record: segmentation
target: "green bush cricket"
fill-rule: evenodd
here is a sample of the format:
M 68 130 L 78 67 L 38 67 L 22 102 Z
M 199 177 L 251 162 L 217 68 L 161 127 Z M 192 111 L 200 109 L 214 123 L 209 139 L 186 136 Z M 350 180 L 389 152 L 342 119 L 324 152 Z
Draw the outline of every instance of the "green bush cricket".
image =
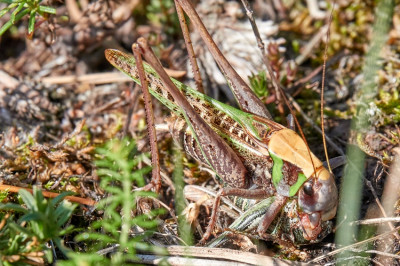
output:
M 284 233 L 293 235 L 285 238 L 296 244 L 314 243 L 320 240 L 319 234 L 325 234 L 328 227 L 327 222 L 335 216 L 338 199 L 337 190 L 333 175 L 323 166 L 322 162 L 310 152 L 306 143 L 296 132 L 273 121 L 263 105 L 258 102 L 246 84 L 234 71 L 220 53 L 214 56 L 226 77 L 243 111 L 222 103 L 186 86 L 178 81 L 169 78 L 147 44 L 143 39 L 138 39 L 138 45 L 149 64 L 143 64 L 147 81 L 150 89 L 150 93 L 179 117 L 179 121 L 172 126 L 186 152 L 199 161 L 207 164 L 213 169 L 225 185 L 216 198 L 210 224 L 206 233 L 202 240 L 205 241 L 211 234 L 221 196 L 234 196 L 253 199 L 266 199 L 248 210 L 246 214 L 234 229 L 243 230 L 251 227 L 244 224 L 245 219 L 257 220 L 257 224 L 252 223 L 251 228 L 257 228 L 257 233 L 262 237 L 266 237 L 267 230 L 282 211 L 284 206 L 290 205 L 293 210 L 285 210 L 284 213 L 292 213 L 292 220 L 286 222 Z M 140 80 L 134 56 L 117 50 L 107 49 L 105 53 L 107 60 L 114 66 L 140 84 Z M 195 25 L 204 33 L 203 26 L 194 22 L 199 20 L 198 16 L 190 10 L 190 4 L 181 3 L 183 8 Z M 203 38 L 211 50 L 215 48 L 210 36 Z

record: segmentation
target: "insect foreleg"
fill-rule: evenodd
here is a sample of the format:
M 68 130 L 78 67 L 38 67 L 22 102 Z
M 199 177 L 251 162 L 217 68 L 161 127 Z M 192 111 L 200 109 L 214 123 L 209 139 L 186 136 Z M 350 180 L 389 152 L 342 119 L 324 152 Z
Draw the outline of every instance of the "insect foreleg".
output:
M 265 235 L 267 230 L 275 218 L 282 208 L 286 203 L 288 199 L 288 197 L 282 196 L 278 194 L 277 194 L 275 198 L 275 201 L 270 205 L 257 229 L 257 233 L 261 236 Z
M 222 195 L 225 196 L 236 196 L 244 198 L 255 199 L 263 199 L 265 198 L 274 195 L 264 189 L 256 189 L 248 190 L 250 189 L 232 188 L 227 187 L 222 189 Z
M 206 233 L 203 236 L 200 242 L 202 244 L 204 244 L 206 240 L 210 237 L 215 224 L 218 211 L 218 208 L 220 204 L 220 200 L 222 196 L 238 196 L 243 198 L 260 199 L 266 198 L 272 196 L 272 194 L 263 189 L 255 189 L 253 190 L 237 188 L 233 188 L 225 187 L 227 188 L 222 188 L 216 196 L 210 221 L 209 225 L 208 225 Z M 272 223 L 277 213 L 275 213 L 273 217 L 270 217 Z
M 267 230 L 271 224 L 288 201 L 288 197 L 278 195 L 271 197 L 273 195 L 262 189 L 249 190 L 247 189 L 223 188 L 218 194 L 215 199 L 213 211 L 211 217 L 211 219 L 206 232 L 200 242 L 200 243 L 204 243 L 209 237 L 215 224 L 218 209 L 220 202 L 221 196 L 237 196 L 251 198 L 269 198 L 264 204 L 257 205 L 257 207 L 251 208 L 236 221 L 230 228 L 242 231 L 257 227 L 257 234 L 264 239 L 271 239 L 271 236 L 267 232 Z M 275 242 L 277 239 L 273 238 Z M 215 245 L 221 244 L 219 243 Z
M 259 224 L 265 213 L 274 201 L 275 197 L 270 197 L 263 200 L 251 207 L 245 212 L 229 226 L 230 231 L 243 232 L 248 232 L 248 233 L 257 228 Z M 210 242 L 207 246 L 210 247 L 217 247 L 222 245 L 228 240 L 227 235 L 228 237 L 229 232 L 223 232 L 222 234 Z

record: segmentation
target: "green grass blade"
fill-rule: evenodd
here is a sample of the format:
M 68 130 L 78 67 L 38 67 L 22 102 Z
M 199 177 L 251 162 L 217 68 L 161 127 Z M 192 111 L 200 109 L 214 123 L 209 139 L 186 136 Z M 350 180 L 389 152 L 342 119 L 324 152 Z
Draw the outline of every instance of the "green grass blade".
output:
M 11 21 L 9 21 L 5 23 L 0 29 L 0 36 L 4 34 L 4 32 L 8 30 L 13 24 Z M 29 10 L 27 9 L 25 9 L 16 16 L 14 23 L 18 21 L 27 14 L 29 13 Z
M 22 199 L 25 204 L 27 205 L 28 209 L 35 210 L 37 210 L 37 207 L 35 203 L 36 202 L 35 198 L 31 195 L 31 193 L 24 189 L 22 189 L 18 192 Z
M 33 32 L 35 27 L 35 22 L 36 10 L 32 10 L 30 14 L 29 22 L 28 27 L 28 33 L 30 36 Z
M 10 11 L 12 9 L 16 7 L 17 6 L 19 5 L 17 3 L 13 3 L 11 4 L 7 7 L 1 10 L 0 11 L 0 18 Z
M 377 4 L 373 29 L 370 46 L 366 56 L 363 68 L 363 72 L 364 82 L 360 89 L 357 93 L 358 97 L 357 116 L 353 117 L 351 129 L 356 132 L 362 132 L 367 130 L 371 127 L 367 109 L 376 96 L 378 91 L 376 79 L 378 72 L 381 67 L 380 58 L 382 49 L 388 37 L 394 6 L 394 0 L 380 0 Z M 364 166 L 365 153 L 352 145 L 348 145 L 347 151 L 348 161 L 342 181 L 340 192 L 340 196 L 337 220 L 337 224 L 341 224 L 336 232 L 335 239 L 337 247 L 350 246 L 359 236 L 358 228 L 350 223 L 359 218 L 361 206 Z M 350 263 L 346 260 L 352 256 L 351 251 L 347 250 L 337 255 L 337 260 L 342 262 L 337 265 L 358 265 L 358 259 Z
M 19 4 L 17 8 L 13 11 L 10 17 L 10 20 L 13 25 L 15 23 L 16 15 L 23 9 L 24 5 L 24 3 L 20 3 L 22 4 Z
M 0 210 L 11 210 L 17 212 L 26 213 L 27 211 L 27 209 L 18 204 L 10 203 L 6 203 L 8 204 L 0 204 Z
M 39 6 L 38 8 L 38 12 L 43 12 L 51 14 L 56 14 L 56 9 L 49 6 Z
M 183 192 L 184 182 L 182 150 L 175 145 L 173 150 L 174 154 L 174 163 L 173 180 L 176 188 L 175 195 L 175 206 L 177 214 L 181 214 L 186 207 L 184 194 Z M 178 229 L 179 235 L 186 244 L 191 245 L 193 242 L 193 233 L 191 227 L 189 223 L 186 219 L 184 215 L 178 215 Z
M 70 191 L 65 191 L 67 192 L 63 192 L 53 199 L 51 200 L 51 204 L 53 207 L 57 205 L 60 202 L 67 196 L 75 195 L 74 194 L 74 193 Z

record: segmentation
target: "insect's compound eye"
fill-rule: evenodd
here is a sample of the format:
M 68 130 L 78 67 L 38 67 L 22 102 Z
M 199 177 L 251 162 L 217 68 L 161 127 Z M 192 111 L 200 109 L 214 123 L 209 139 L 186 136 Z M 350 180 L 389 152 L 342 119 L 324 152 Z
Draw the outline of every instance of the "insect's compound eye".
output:
M 313 186 L 312 182 L 308 182 L 304 184 L 303 189 L 304 193 L 309 196 L 313 196 L 314 192 Z
M 334 176 L 328 173 L 328 174 L 324 176 L 328 178 L 309 179 L 305 182 L 298 195 L 298 202 L 299 206 L 305 213 L 310 214 L 320 212 L 321 218 L 322 221 L 326 221 L 331 219 L 335 216 L 338 202 L 338 195 L 336 186 Z M 322 175 L 316 175 L 320 177 Z

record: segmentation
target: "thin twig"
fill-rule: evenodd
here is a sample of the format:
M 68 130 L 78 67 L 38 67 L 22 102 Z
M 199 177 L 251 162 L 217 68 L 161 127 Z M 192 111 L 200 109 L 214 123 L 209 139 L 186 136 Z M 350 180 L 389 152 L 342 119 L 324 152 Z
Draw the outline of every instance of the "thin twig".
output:
M 176 0 L 185 12 L 187 14 L 207 46 L 228 82 L 235 97 L 242 110 L 267 118 L 272 119 L 271 115 L 265 106 L 233 68 L 221 52 L 216 44 L 208 32 L 196 11 L 195 10 L 190 1 Z
M 272 80 L 273 85 L 276 92 L 276 95 L 278 102 L 282 102 L 281 99 L 281 93 L 279 87 L 280 85 L 275 76 L 274 73 L 273 69 L 271 68 L 271 64 L 266 54 L 266 50 L 265 47 L 264 42 L 263 42 L 254 18 L 253 13 L 247 0 L 241 0 L 242 3 L 246 11 L 246 14 L 249 20 L 256 39 L 258 48 L 260 49 L 262 56 L 263 61 L 267 68 L 269 74 Z M 282 114 L 283 111 L 283 107 L 279 109 Z
M 97 202 L 91 199 L 78 197 L 74 196 L 66 196 L 65 199 L 70 201 L 73 202 L 90 206 L 94 206 Z M 0 191 L 6 191 L 6 190 L 10 192 L 17 193 L 22 189 L 29 191 L 30 193 L 34 193 L 32 189 L 14 186 L 8 185 L 0 185 Z M 51 192 L 42 190 L 42 193 L 44 197 L 49 198 L 54 198 L 60 195 L 59 193 Z
M 379 199 L 377 194 L 370 181 L 369 180 L 365 180 L 366 185 L 367 185 L 372 193 L 376 203 L 382 214 L 384 218 L 387 218 L 387 216 L 386 212 Z M 393 230 L 394 228 L 393 224 L 389 223 L 390 229 Z
M 396 222 L 394 223 L 400 222 L 400 217 L 382 217 L 378 218 L 374 218 L 370 219 L 362 220 L 355 221 L 350 223 L 350 225 L 361 225 L 378 224 L 387 223 Z
M 339 264 L 339 265 L 346 261 L 351 261 L 353 262 L 355 260 L 363 260 L 373 262 L 380 266 L 384 266 L 384 265 L 380 263 L 375 260 L 368 257 L 362 256 L 353 256 L 349 257 L 338 259 L 334 262 L 333 263 L 329 263 L 325 264 L 326 266 L 335 265 Z M 343 264 L 346 265 L 348 264 Z M 375 265 L 374 263 L 373 265 Z
M 400 261 L 400 255 L 393 254 L 385 252 L 374 250 L 366 250 L 368 251 L 364 251 L 362 252 L 376 254 L 382 256 L 393 258 L 394 258 Z
M 376 203 L 382 214 L 384 218 L 387 218 L 387 214 L 385 209 L 382 205 L 375 190 L 372 185 L 370 181 L 365 179 L 365 182 L 366 184 L 369 188 L 372 193 Z M 394 229 L 394 225 L 390 222 L 389 221 L 389 226 L 392 231 Z M 397 232 L 394 234 L 397 239 L 400 239 L 400 236 Z M 388 208 L 388 206 L 386 207 L 390 210 L 390 215 L 392 215 L 393 210 L 392 208 Z M 390 205 L 393 204 L 393 206 L 395 202 L 394 201 L 390 203 Z M 395 183 L 392 184 L 395 185 Z M 398 183 L 397 186 L 398 188 Z
M 120 82 L 129 82 L 133 80 L 126 75 L 120 72 L 101 72 L 103 73 L 98 73 L 79 75 L 68 75 L 58 76 L 44 77 L 39 79 L 39 82 L 47 84 L 72 84 L 76 83 L 99 84 L 104 84 Z M 177 78 L 181 78 L 186 75 L 186 71 L 177 70 L 173 70 L 164 68 L 167 73 L 170 77 Z M 0 71 L 0 78 L 2 77 Z
M 400 228 L 400 226 L 399 226 L 395 228 L 395 229 L 385 233 L 383 233 L 377 236 L 361 241 L 344 247 L 340 248 L 328 253 L 308 261 L 314 263 L 322 260 L 330 256 L 332 256 L 341 252 L 370 242 L 378 239 L 382 239 L 382 238 L 397 232 Z
M 302 48 L 302 52 L 295 60 L 295 61 L 297 65 L 301 65 L 311 54 L 315 52 L 315 47 L 321 40 L 323 36 L 325 36 L 326 33 L 329 32 L 329 27 L 327 24 L 320 29 L 316 35 L 315 34 L 303 49 Z
M 212 266 L 247 266 L 250 264 L 245 263 L 241 263 L 228 261 L 224 260 L 218 260 L 218 261 L 210 259 L 193 258 L 189 258 L 182 256 L 162 256 L 142 254 L 135 255 L 140 259 L 140 263 L 155 265 L 161 265 L 166 263 L 169 265 L 184 265 L 201 266 L 205 265 Z
M 393 149 L 396 155 L 390 168 L 390 172 L 387 178 L 382 196 L 382 203 L 383 207 L 389 215 L 394 215 L 394 208 L 395 204 L 398 199 L 398 193 L 400 186 L 399 175 L 400 177 L 400 148 Z M 381 225 L 378 229 L 378 233 L 379 232 L 386 230 L 385 226 Z M 383 250 L 383 243 L 378 246 L 378 250 Z M 399 241 L 400 236 L 396 232 L 395 236 Z M 386 244 L 390 245 L 390 242 L 394 242 L 392 240 L 388 240 Z M 390 222 L 389 226 L 391 227 L 393 226 Z
M 170 246 L 166 248 L 169 256 L 189 257 L 196 258 L 202 258 L 211 259 L 214 261 L 220 262 L 220 260 L 231 262 L 242 263 L 253 265 L 276 265 L 280 266 L 287 265 L 294 265 L 299 266 L 312 265 L 300 262 L 288 261 L 252 253 L 250 252 L 246 252 L 229 249 L 218 248 L 196 247 L 174 246 Z M 191 265 L 192 264 L 190 260 L 185 261 Z M 183 265 L 187 265 L 189 264 L 180 264 Z M 216 265 L 221 265 L 219 264 L 213 264 Z
M 292 86 L 287 88 L 287 89 L 291 91 L 295 90 L 292 94 L 291 92 L 292 97 L 295 97 L 300 94 L 302 90 L 306 87 L 305 84 L 320 73 L 322 69 L 322 65 L 315 69 L 305 77 L 301 78 L 295 82 Z M 333 56 L 326 62 L 326 66 L 328 67 L 335 63 L 345 55 L 346 55 L 346 51 L 342 51 Z

